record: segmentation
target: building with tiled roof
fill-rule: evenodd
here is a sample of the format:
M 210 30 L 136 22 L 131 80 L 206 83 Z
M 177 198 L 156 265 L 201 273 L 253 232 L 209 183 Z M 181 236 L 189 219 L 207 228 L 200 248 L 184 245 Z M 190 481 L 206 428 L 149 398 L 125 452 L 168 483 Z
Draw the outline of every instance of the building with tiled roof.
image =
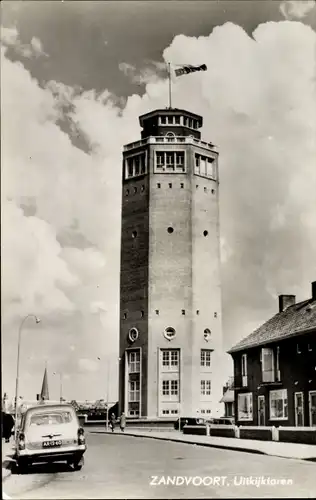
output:
M 237 425 L 316 426 L 316 282 L 312 282 L 312 295 L 310 299 L 297 303 L 295 295 L 279 295 L 279 312 L 229 350 L 234 362 L 235 417 Z

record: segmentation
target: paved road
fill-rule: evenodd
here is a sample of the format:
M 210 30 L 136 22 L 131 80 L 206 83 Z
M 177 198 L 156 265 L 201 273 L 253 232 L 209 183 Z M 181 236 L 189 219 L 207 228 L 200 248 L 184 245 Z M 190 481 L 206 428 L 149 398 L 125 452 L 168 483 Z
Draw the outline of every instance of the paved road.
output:
M 81 472 L 73 472 L 62 464 L 54 464 L 50 466 L 34 465 L 26 475 L 13 474 L 5 484 L 4 490 L 11 498 L 22 499 L 67 499 L 86 498 L 95 499 L 102 498 L 133 499 L 152 498 L 218 498 L 295 497 L 316 498 L 316 463 L 246 453 L 157 440 L 114 435 L 106 435 L 91 431 L 87 436 L 88 449 L 85 456 L 85 464 Z M 285 485 L 251 485 L 243 484 L 251 479 L 262 477 L 271 482 L 284 480 L 292 483 Z M 169 481 L 178 481 L 179 485 L 171 484 L 163 484 Z M 186 481 L 192 484 L 180 484 Z

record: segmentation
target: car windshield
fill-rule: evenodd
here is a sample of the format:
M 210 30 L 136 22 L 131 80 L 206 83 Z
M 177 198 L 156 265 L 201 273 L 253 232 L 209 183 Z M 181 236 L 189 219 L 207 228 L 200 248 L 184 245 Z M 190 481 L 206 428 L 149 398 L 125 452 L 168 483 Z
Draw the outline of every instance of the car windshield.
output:
M 48 425 L 63 424 L 68 423 L 72 421 L 72 417 L 71 412 L 65 411 L 63 412 L 57 412 L 41 413 L 32 415 L 30 421 L 30 425 Z

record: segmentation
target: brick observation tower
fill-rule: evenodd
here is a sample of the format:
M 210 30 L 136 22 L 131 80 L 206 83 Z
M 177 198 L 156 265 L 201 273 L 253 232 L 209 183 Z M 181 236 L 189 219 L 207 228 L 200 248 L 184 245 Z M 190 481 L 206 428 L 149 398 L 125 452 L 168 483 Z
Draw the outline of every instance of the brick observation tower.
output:
M 213 144 L 201 140 L 202 117 L 186 110 L 167 108 L 148 113 L 139 117 L 142 130 L 141 139 L 125 146 L 123 154 L 120 293 L 120 354 L 119 397 L 120 411 L 124 411 L 128 417 L 169 418 L 178 416 L 211 416 L 222 395 L 223 381 L 218 373 L 222 348 L 220 259 L 219 251 L 218 152 Z

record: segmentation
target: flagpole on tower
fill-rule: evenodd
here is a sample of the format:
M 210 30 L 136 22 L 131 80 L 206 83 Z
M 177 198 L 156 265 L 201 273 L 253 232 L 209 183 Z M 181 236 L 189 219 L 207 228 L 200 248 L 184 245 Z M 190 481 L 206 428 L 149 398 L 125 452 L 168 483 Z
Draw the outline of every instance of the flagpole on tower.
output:
M 172 106 L 171 105 L 171 72 L 170 63 L 168 63 L 168 70 L 169 86 L 169 108 L 170 110 Z

